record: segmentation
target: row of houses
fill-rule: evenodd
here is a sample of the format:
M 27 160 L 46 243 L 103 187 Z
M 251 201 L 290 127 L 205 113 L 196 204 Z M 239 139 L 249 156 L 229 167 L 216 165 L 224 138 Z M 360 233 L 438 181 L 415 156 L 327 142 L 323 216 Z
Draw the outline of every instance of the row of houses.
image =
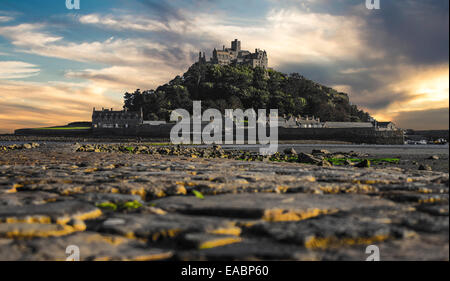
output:
M 398 129 L 393 122 L 379 122 L 375 120 L 371 122 L 331 122 L 327 121 L 325 122 L 321 122 L 320 118 L 310 117 L 306 116 L 306 117 L 299 116 L 286 118 L 286 116 L 278 118 L 278 124 L 280 127 L 291 128 L 374 128 L 378 130 L 396 130 Z
M 134 112 L 125 110 L 119 111 L 115 111 L 112 109 L 107 109 L 97 110 L 94 108 L 92 116 L 92 129 L 116 129 L 131 128 L 139 126 L 156 126 L 166 124 L 166 121 L 144 121 L 142 110 L 139 112 Z M 377 130 L 398 130 L 394 123 L 390 122 L 378 122 L 375 120 L 372 122 L 321 122 L 320 118 L 305 116 L 291 116 L 289 117 L 283 116 L 278 118 L 278 126 L 286 128 L 373 128 Z

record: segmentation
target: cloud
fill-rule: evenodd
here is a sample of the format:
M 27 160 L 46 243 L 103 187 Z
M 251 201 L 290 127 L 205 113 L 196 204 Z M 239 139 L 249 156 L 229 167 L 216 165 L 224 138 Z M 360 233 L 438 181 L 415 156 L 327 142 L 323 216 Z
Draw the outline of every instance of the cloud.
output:
M 410 0 L 406 1 L 383 1 L 381 10 L 378 12 L 367 13 L 365 19 L 367 23 L 366 34 L 367 41 L 375 48 L 389 50 L 386 60 L 401 57 L 409 61 L 409 63 L 423 65 L 440 64 L 449 60 L 449 1 L 435 0 L 424 1 L 418 0 Z
M 91 120 L 91 108 L 102 106 L 120 108 L 122 105 L 120 100 L 116 100 L 108 97 L 103 89 L 95 85 L 87 83 L 83 84 L 76 84 L 60 82 L 52 82 L 44 83 L 17 81 L 9 81 L 5 80 L 0 83 L 0 131 L 5 132 L 11 132 L 15 129 L 32 126 L 36 127 L 58 125 L 62 125 L 73 121 Z
M 395 123 L 402 128 L 408 129 L 410 128 L 418 130 L 449 130 L 449 108 L 442 108 L 427 110 L 412 111 L 397 113 L 399 114 L 392 116 Z
M 8 22 L 13 20 L 15 18 L 8 16 L 4 16 L 0 15 L 0 23 Z
M 30 77 L 39 74 L 40 70 L 36 65 L 31 64 L 19 61 L 0 61 L 0 79 L 13 79 Z
M 54 43 L 61 40 L 63 37 L 48 35 L 50 34 L 39 31 L 46 26 L 43 24 L 27 24 L 29 23 L 12 26 L 8 26 L 0 27 L 0 35 L 11 40 L 13 45 L 26 48 L 26 49 L 40 47 L 40 48 L 44 47 L 49 44 Z
M 268 51 L 270 67 L 286 72 L 299 72 L 309 78 L 349 93 L 353 103 L 361 106 L 382 121 L 407 115 L 408 111 L 431 111 L 448 104 L 448 1 L 432 0 L 384 1 L 380 11 L 370 11 L 365 8 L 364 1 L 344 1 L 308 0 L 300 4 L 296 1 L 270 1 L 263 14 L 256 15 L 258 11 L 253 11 L 248 16 L 238 17 L 232 9 L 219 9 L 215 2 L 197 1 L 188 5 L 157 1 L 139 0 L 139 8 L 131 10 L 98 11 L 71 18 L 80 30 L 93 30 L 97 37 L 70 37 L 70 32 L 63 32 L 50 21 L 39 23 L 26 23 L 10 26 L 0 26 L 0 36 L 9 40 L 16 52 L 80 62 L 90 65 L 80 70 L 63 69 L 65 79 L 82 79 L 92 89 L 119 98 L 124 91 L 153 88 L 184 72 L 196 59 L 199 49 L 211 53 L 213 47 L 219 48 L 235 38 L 240 38 L 244 49 L 262 48 Z M 0 76 L 28 75 L 27 69 L 38 69 L 37 66 L 17 67 L 3 75 L 0 68 Z
M 71 78 L 80 78 L 89 80 L 101 87 L 120 92 L 133 91 L 138 88 L 141 89 L 150 89 L 167 82 L 167 76 L 170 70 L 164 67 L 158 69 L 154 69 L 150 71 L 148 69 L 124 66 L 113 66 L 113 67 L 96 70 L 97 69 L 88 69 L 81 71 L 69 71 L 66 73 L 66 77 Z M 172 75 L 176 75 L 174 72 Z
M 192 64 L 194 59 L 193 55 L 196 51 L 195 47 L 188 43 L 177 43 L 163 44 L 146 39 L 138 38 L 126 38 L 124 39 L 112 37 L 102 41 L 96 41 L 76 43 L 65 40 L 63 37 L 53 35 L 44 31 L 45 26 L 41 24 L 23 24 L 15 26 L 0 27 L 0 35 L 11 40 L 13 45 L 20 48 L 18 51 L 41 56 L 64 59 L 74 61 L 89 63 L 95 63 L 108 65 L 116 71 L 121 68 L 126 70 L 121 77 L 127 77 L 131 66 L 139 71 L 133 71 L 138 75 L 148 76 L 152 72 L 157 72 L 159 77 L 152 85 L 166 81 L 175 74 L 178 74 Z M 165 80 L 160 77 L 162 72 L 166 73 Z M 88 69 L 84 72 L 93 72 Z
M 397 65 L 386 67 L 384 72 L 381 68 L 375 71 L 370 74 L 372 78 L 379 82 L 379 87 L 370 92 L 366 91 L 356 93 L 351 95 L 353 101 L 368 108 L 375 117 L 381 120 L 388 120 L 396 116 L 402 112 L 437 109 L 449 104 L 449 64 L 445 64 L 438 66 L 431 66 Z
M 276 67 L 294 61 L 321 63 L 325 64 L 336 60 L 355 59 L 367 52 L 361 46 L 363 42 L 359 29 L 365 22 L 355 17 L 334 16 L 327 14 L 309 13 L 300 9 L 274 9 L 269 11 L 263 24 L 249 22 L 244 24 L 229 19 L 222 14 L 183 11 L 183 17 L 175 8 L 162 21 L 147 16 L 121 13 L 103 15 L 98 13 L 85 15 L 79 18 L 80 23 L 116 31 L 139 32 L 128 34 L 137 38 L 121 39 L 112 38 L 103 42 L 87 42 L 80 44 L 49 45 L 44 48 L 35 48 L 31 51 L 42 55 L 62 57 L 75 60 L 105 63 L 112 66 L 99 70 L 87 69 L 83 71 L 68 71 L 67 77 L 85 78 L 95 82 L 128 88 L 135 86 L 141 88 L 148 86 L 154 87 L 169 80 L 175 75 L 184 72 L 190 64 L 194 62 L 199 49 L 211 51 L 214 46 L 219 47 L 224 43 L 223 38 L 231 39 L 238 37 L 242 40 L 244 48 L 264 47 L 269 53 L 271 66 Z M 140 32 L 158 32 L 156 41 L 145 40 Z M 173 43 L 170 34 L 181 36 Z M 69 50 L 78 50 L 76 57 L 67 55 L 73 53 Z M 372 56 L 378 56 L 380 52 L 372 51 Z M 176 42 L 190 42 L 191 39 L 196 42 L 180 44 Z M 346 37 L 345 42 L 339 39 Z
M 343 59 L 351 57 L 355 58 L 359 55 L 366 52 L 362 47 L 360 28 L 364 25 L 364 21 L 356 17 L 342 16 L 335 16 L 327 14 L 309 13 L 298 9 L 273 9 L 266 16 L 264 22 L 235 22 L 220 14 L 184 12 L 184 18 L 168 18 L 166 22 L 162 22 L 142 16 L 124 15 L 106 15 L 92 14 L 83 16 L 79 19 L 82 24 L 90 24 L 115 30 L 154 31 L 169 33 L 192 38 L 196 38 L 199 46 L 207 46 L 205 42 L 209 43 L 214 42 L 218 43 L 219 48 L 226 38 L 230 41 L 236 37 L 240 38 L 245 46 L 251 49 L 258 47 L 268 50 L 270 54 L 271 65 L 276 66 L 291 61 L 314 61 L 319 63 L 337 59 Z M 379 52 L 374 51 L 370 53 L 376 56 Z M 343 42 L 342 38 L 347 38 Z
M 158 20 L 148 18 L 139 16 L 138 17 L 131 15 L 119 15 L 121 16 L 113 15 L 88 14 L 80 17 L 79 19 L 80 23 L 85 24 L 90 24 L 97 25 L 116 30 L 124 30 L 147 31 L 167 31 L 171 32 L 182 29 L 184 25 L 182 21 L 171 21 L 167 24 Z

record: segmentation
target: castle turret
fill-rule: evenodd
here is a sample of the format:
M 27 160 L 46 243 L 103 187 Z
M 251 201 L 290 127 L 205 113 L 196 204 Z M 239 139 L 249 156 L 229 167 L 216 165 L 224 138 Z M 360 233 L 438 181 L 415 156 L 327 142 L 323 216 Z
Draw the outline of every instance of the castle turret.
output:
M 235 40 L 231 42 L 231 48 L 232 50 L 237 52 L 241 51 L 241 43 L 242 42 L 238 41 L 238 39 L 235 39 Z
M 198 62 L 201 63 L 206 63 L 206 59 L 205 52 L 203 52 L 203 56 L 201 51 L 200 50 L 199 54 L 199 58 Z

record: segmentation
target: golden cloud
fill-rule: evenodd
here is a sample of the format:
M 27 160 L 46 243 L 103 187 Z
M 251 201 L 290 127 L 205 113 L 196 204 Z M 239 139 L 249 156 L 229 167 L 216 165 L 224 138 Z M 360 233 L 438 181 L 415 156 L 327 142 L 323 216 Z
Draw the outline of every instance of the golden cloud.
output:
M 101 106 L 120 108 L 122 107 L 122 102 L 108 97 L 103 91 L 93 84 L 75 84 L 58 82 L 42 83 L 18 81 L 3 81 L 0 84 L 0 114 L 0 131 L 12 133 L 14 129 L 31 126 L 36 127 L 61 125 L 75 121 L 88 121 L 91 119 L 92 107 Z

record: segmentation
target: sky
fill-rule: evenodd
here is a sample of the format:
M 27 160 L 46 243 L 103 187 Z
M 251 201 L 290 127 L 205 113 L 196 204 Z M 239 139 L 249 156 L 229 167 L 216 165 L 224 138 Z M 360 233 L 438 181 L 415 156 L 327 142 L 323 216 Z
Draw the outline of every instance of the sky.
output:
M 197 58 L 200 50 L 210 56 L 214 47 L 228 46 L 236 38 L 241 39 L 243 49 L 253 50 L 259 48 L 267 51 L 270 67 L 285 73 L 297 72 L 310 79 L 349 94 L 351 102 L 366 110 L 379 121 L 393 121 L 401 128 L 424 129 L 449 129 L 449 0 L 380 0 L 380 9 L 367 10 L 365 0 L 223 0 L 166 0 L 80 0 L 80 9 L 67 9 L 65 0 L 0 0 L 0 133 L 12 133 L 14 129 L 60 125 L 75 121 L 90 121 L 93 107 L 122 108 L 124 93 L 128 91 L 153 89 L 184 73 Z

